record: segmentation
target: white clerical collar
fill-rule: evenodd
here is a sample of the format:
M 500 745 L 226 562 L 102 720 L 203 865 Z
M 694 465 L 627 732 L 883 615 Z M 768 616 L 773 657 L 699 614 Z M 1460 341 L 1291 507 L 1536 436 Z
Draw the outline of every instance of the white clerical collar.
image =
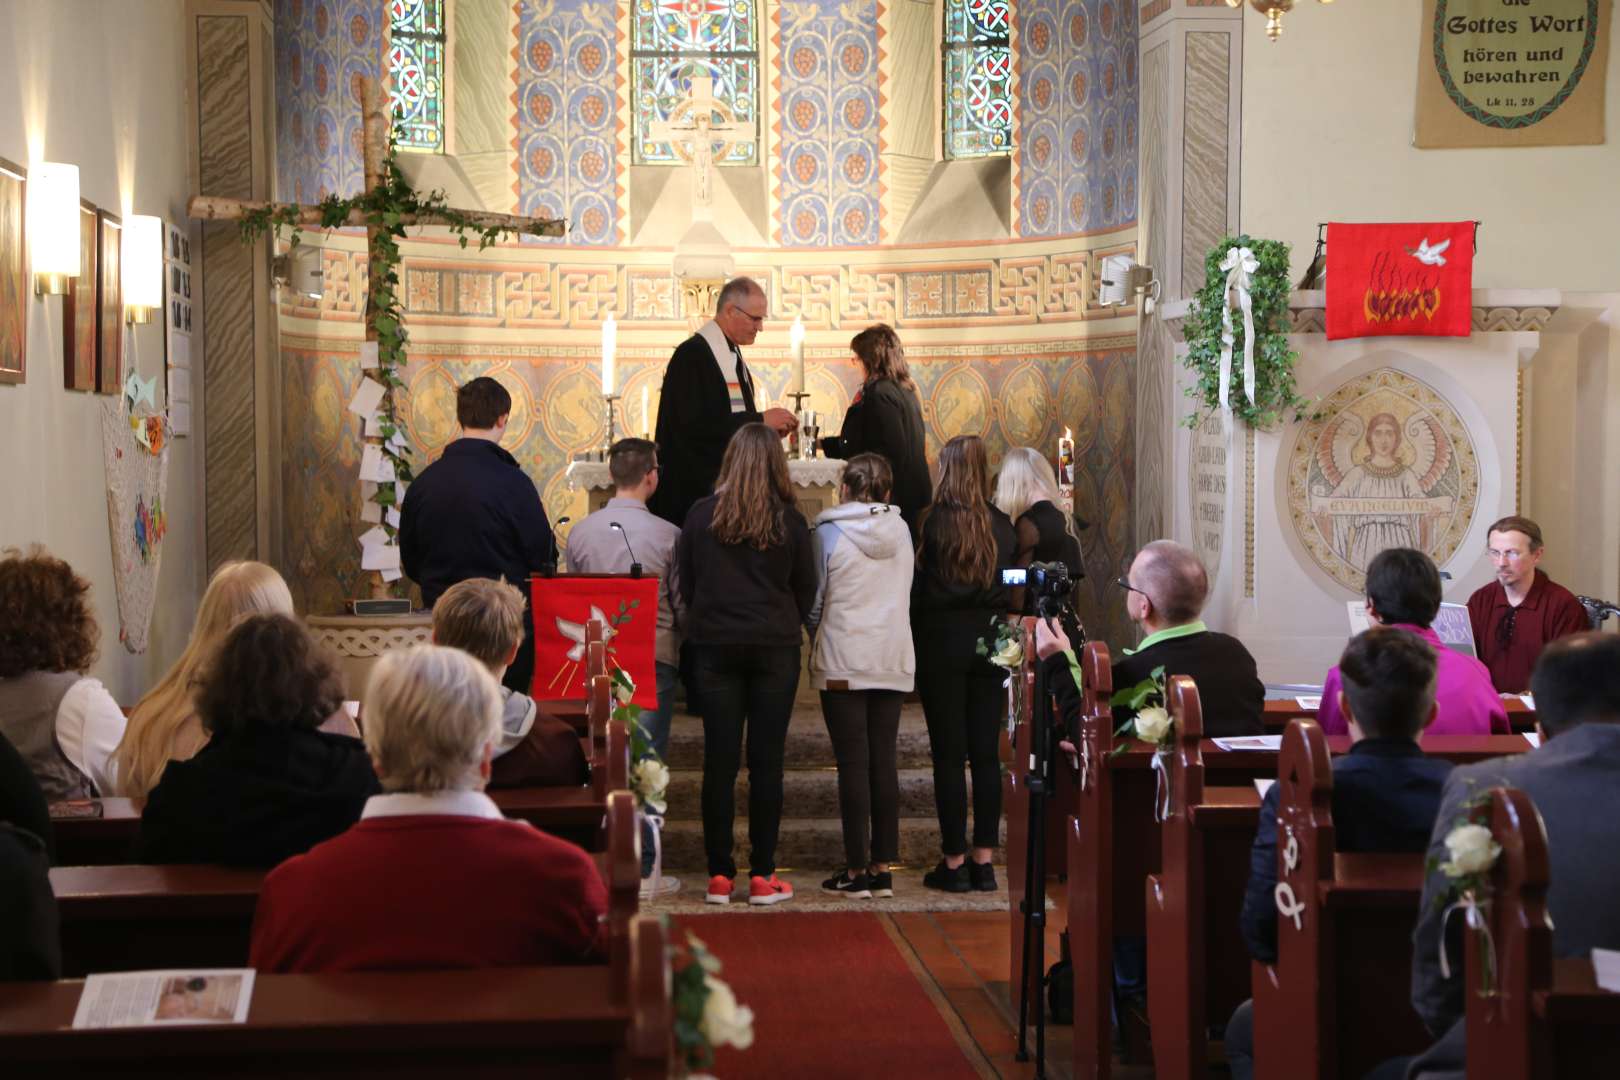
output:
M 400 816 L 435 815 L 499 819 L 503 817 L 501 811 L 489 797 L 480 791 L 443 791 L 431 793 L 404 792 L 374 795 L 369 798 L 361 814 L 361 819 Z

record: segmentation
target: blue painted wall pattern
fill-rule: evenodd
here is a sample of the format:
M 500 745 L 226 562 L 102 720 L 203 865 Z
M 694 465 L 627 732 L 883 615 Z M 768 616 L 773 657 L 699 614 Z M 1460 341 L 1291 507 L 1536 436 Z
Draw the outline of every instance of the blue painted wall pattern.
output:
M 523 4 L 518 28 L 516 142 L 518 154 L 518 212 L 527 215 L 565 218 L 570 224 L 569 243 L 610 246 L 620 241 L 616 137 L 617 96 L 614 6 L 582 0 L 559 0 L 542 14 L 537 4 Z
M 1137 7 L 1129 0 L 1030 0 L 1016 9 L 1019 31 L 1015 47 L 1019 68 L 1020 164 L 1018 190 L 1020 233 L 1026 236 L 1054 236 L 1127 226 L 1137 219 L 1137 134 L 1139 91 L 1137 64 Z
M 809 0 L 776 8 L 778 68 L 775 81 L 779 115 L 779 151 L 775 168 L 780 211 L 778 237 L 782 246 L 871 245 L 880 242 L 880 158 L 878 74 L 879 31 L 875 0 Z
M 317 201 L 330 194 L 349 195 L 359 191 L 363 181 L 361 141 L 362 119 L 358 80 L 376 77 L 380 55 L 381 4 L 370 0 L 276 0 L 274 8 L 276 67 L 277 155 L 277 189 L 279 196 L 300 201 Z

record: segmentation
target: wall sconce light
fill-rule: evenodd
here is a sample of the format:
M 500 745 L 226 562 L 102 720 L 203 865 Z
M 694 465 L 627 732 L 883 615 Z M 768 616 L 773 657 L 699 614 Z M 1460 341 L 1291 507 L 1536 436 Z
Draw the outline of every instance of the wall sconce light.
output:
M 130 324 L 145 324 L 151 322 L 155 311 L 163 307 L 163 224 L 157 216 L 133 215 L 125 219 L 122 247 L 121 279 L 127 319 Z
M 79 170 L 76 165 L 40 161 L 31 168 L 28 182 L 27 228 L 36 293 L 41 296 L 66 294 L 69 279 L 80 275 L 80 199 Z
M 300 295 L 312 300 L 320 300 L 324 292 L 321 248 L 305 243 L 299 245 L 286 254 L 276 256 L 272 262 L 272 276 L 276 284 L 291 289 Z

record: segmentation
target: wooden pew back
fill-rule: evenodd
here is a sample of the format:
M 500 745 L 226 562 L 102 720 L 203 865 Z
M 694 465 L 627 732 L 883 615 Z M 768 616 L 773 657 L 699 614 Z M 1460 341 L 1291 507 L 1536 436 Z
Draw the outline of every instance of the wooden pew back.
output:
M 1113 742 L 1111 661 L 1106 644 L 1093 640 L 1082 649 L 1082 714 L 1077 748 L 1080 762 L 1075 801 L 1076 812 L 1066 819 L 1067 859 L 1069 886 L 1067 894 L 1071 957 L 1075 975 L 1073 1071 L 1076 1080 L 1106 1080 L 1111 1070 L 1111 985 L 1114 890 L 1112 880 L 1114 857 L 1112 775 L 1106 764 Z
M 1358 1077 L 1386 1058 L 1421 1051 L 1430 1040 L 1409 1004 L 1411 929 L 1416 920 L 1423 876 L 1423 854 L 1337 854 L 1332 819 L 1332 770 L 1327 740 L 1314 721 L 1295 720 L 1284 735 L 1278 774 L 1278 960 L 1274 966 L 1253 964 L 1255 1075 L 1263 1080 L 1331 1080 Z
M 60 914 L 64 973 L 74 977 L 92 972 L 174 967 L 244 967 L 256 904 L 266 871 L 213 866 L 123 866 L 57 867 L 49 871 Z M 608 933 L 610 963 L 622 974 L 629 969 L 628 927 L 639 905 L 639 839 L 633 795 L 618 790 L 592 811 L 604 840 L 599 863 L 609 896 Z
M 1553 930 L 1547 908 L 1550 866 L 1545 828 L 1529 796 L 1520 790 L 1493 789 L 1486 813 L 1493 836 L 1503 849 L 1491 874 L 1491 894 L 1486 916 L 1491 938 L 1469 928 L 1465 952 L 1467 1055 L 1468 1080 L 1561 1080 L 1613 1074 L 1616 1058 L 1616 1033 L 1620 1031 L 1620 995 L 1598 989 L 1590 958 L 1553 958 Z M 1477 991 L 1483 986 L 1485 949 L 1495 947 L 1494 991 L 1487 996 Z M 1594 898 L 1592 902 L 1612 902 L 1612 898 Z
M 656 918 L 641 915 L 629 925 L 631 961 L 622 974 L 606 967 L 499 968 L 471 971 L 257 976 L 246 1024 L 72 1031 L 70 1026 L 83 984 L 74 981 L 0 984 L 0 1058 L 21 1074 L 89 1075 L 132 1071 L 141 1075 L 368 1077 L 510 1076 L 663 1078 L 669 1075 L 673 1055 L 669 968 L 664 925 Z

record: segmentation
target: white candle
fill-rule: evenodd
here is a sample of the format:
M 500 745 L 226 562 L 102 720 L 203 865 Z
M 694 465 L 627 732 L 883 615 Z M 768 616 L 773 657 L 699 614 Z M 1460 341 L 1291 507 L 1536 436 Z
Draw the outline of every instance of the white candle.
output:
M 805 368 L 804 345 L 805 331 L 801 316 L 796 316 L 790 334 L 791 349 L 793 365 L 790 392 L 805 392 Z
M 643 418 L 643 427 L 644 437 L 650 439 L 653 428 L 650 416 L 649 397 L 649 386 L 644 382 L 641 393 L 641 403 Z
M 602 394 L 609 397 L 615 393 L 615 361 L 616 339 L 616 322 L 611 312 L 602 325 Z

